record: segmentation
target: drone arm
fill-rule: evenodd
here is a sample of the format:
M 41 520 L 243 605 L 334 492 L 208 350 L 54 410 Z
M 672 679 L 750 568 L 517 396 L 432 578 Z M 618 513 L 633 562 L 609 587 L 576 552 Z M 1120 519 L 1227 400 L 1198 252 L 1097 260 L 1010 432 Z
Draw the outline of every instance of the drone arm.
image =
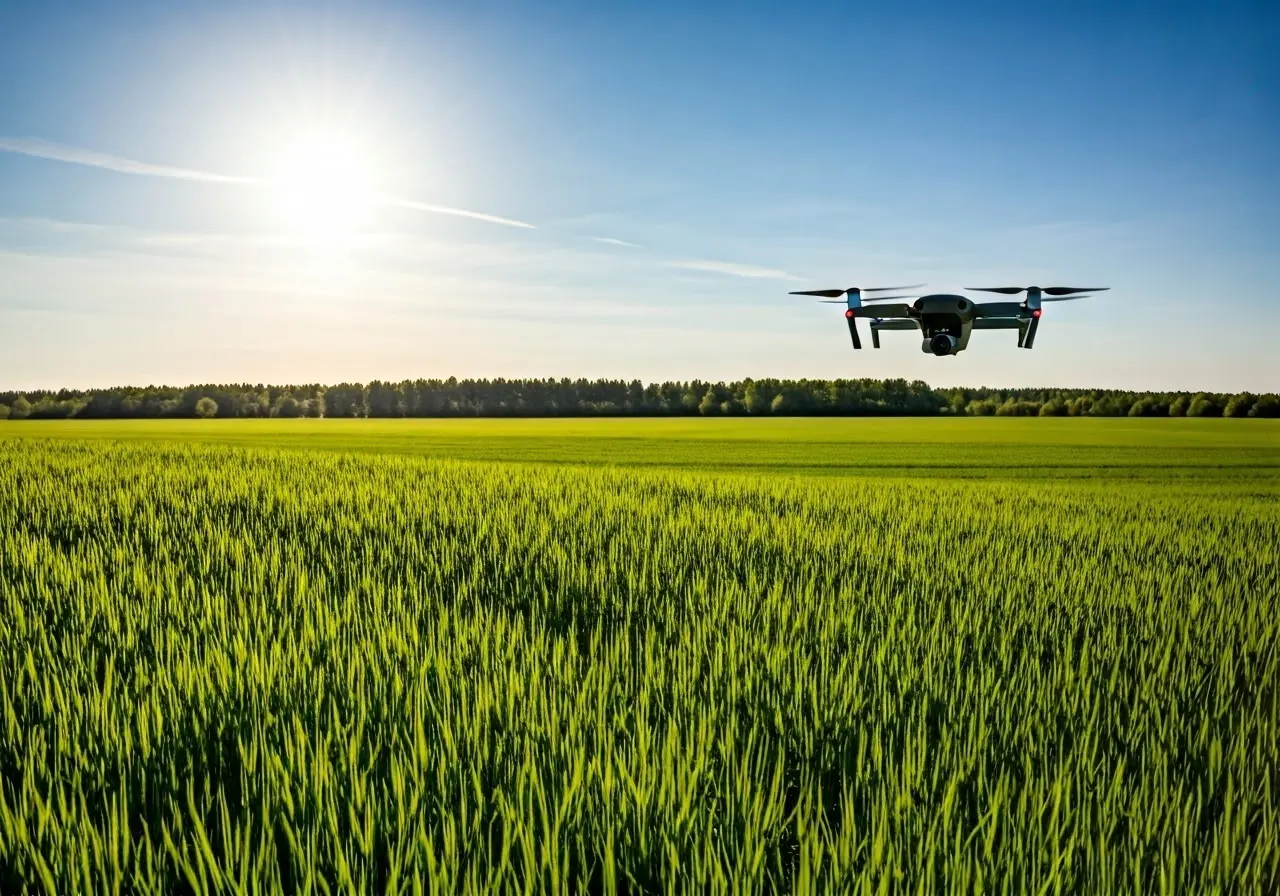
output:
M 918 325 L 912 320 L 893 319 L 881 321 L 877 320 L 873 320 L 871 324 L 871 328 L 876 331 L 883 330 L 897 330 L 901 331 L 918 329 Z
M 870 318 L 911 319 L 911 306 L 904 303 L 888 303 L 851 309 L 855 317 Z
M 1016 318 L 1012 317 L 994 318 L 996 317 L 984 318 L 979 317 L 972 324 L 974 330 L 1003 329 L 1018 329 L 1024 325 Z
M 918 325 L 914 320 L 896 319 L 883 320 L 873 319 L 870 324 L 874 348 L 880 348 L 880 339 L 879 335 L 882 330 L 890 330 L 901 331 L 918 329 Z
M 988 302 L 984 303 L 974 303 L 974 318 L 996 318 L 1015 317 L 1025 312 L 1023 305 L 1018 302 Z

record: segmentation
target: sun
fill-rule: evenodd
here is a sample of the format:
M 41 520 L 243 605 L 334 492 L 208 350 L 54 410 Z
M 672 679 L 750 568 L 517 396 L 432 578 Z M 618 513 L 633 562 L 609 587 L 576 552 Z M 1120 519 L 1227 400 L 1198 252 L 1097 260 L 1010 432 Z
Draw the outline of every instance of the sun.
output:
M 354 140 L 336 132 L 316 131 L 298 135 L 286 142 L 277 154 L 272 175 L 268 182 L 275 214 L 279 223 L 290 234 L 310 243 L 339 248 L 351 242 L 372 223 L 376 204 L 376 175 L 374 162 Z

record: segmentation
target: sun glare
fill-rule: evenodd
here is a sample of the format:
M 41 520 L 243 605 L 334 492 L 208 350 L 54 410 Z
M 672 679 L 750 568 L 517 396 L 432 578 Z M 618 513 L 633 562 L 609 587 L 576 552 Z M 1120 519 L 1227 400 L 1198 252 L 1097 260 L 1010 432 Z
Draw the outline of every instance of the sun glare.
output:
M 351 141 L 337 134 L 320 132 L 304 135 L 290 142 L 278 156 L 270 184 L 275 212 L 281 225 L 291 234 L 314 244 L 339 247 L 350 242 L 371 223 L 375 209 L 376 187 L 374 169 L 370 159 Z

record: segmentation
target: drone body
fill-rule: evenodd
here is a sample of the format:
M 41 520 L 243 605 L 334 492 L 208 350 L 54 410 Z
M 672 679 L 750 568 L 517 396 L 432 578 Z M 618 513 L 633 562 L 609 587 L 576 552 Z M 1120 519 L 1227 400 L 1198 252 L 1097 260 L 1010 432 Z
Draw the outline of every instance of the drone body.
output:
M 845 314 L 854 349 L 862 348 L 856 320 L 869 319 L 874 348 L 881 348 L 879 335 L 882 330 L 919 330 L 923 336 L 922 351 L 939 356 L 954 355 L 967 348 L 973 329 L 1001 329 L 1018 330 L 1018 347 L 1032 349 L 1044 302 L 1063 301 L 1085 297 L 1077 294 L 1102 290 L 1109 288 L 1032 287 L 966 288 L 972 290 L 1014 295 L 1025 292 L 1027 296 L 1022 301 L 976 302 L 966 296 L 943 293 L 920 296 L 866 296 L 862 294 L 917 287 L 855 288 L 793 292 L 792 295 L 824 296 L 828 302 L 843 301 L 847 306 Z M 891 301 L 915 298 L 911 304 Z

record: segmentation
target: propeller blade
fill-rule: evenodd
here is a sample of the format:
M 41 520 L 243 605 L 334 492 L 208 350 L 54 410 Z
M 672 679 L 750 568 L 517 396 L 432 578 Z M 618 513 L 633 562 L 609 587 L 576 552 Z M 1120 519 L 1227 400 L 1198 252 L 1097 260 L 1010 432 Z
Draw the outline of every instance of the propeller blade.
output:
M 1039 288 L 1042 295 L 1060 296 L 1088 292 L 1108 290 L 1110 287 L 1086 288 L 1058 287 L 1050 287 L 1048 288 Z M 982 291 L 1005 294 L 1014 294 L 1038 288 L 1039 287 L 1010 287 L 978 288 L 970 287 L 965 289 L 973 291 Z
M 861 292 L 882 292 L 903 289 L 909 289 L 920 288 L 926 284 L 914 284 L 916 285 L 899 286 L 875 288 L 859 288 Z
M 839 304 L 843 305 L 846 304 L 846 300 L 828 299 L 819 299 L 818 302 L 823 303 Z
M 914 285 L 872 288 L 850 287 L 846 289 L 829 289 L 802 291 L 795 291 L 788 293 L 792 295 L 817 296 L 832 298 L 838 298 L 856 292 L 862 293 L 877 292 L 891 292 L 897 290 L 919 288 L 925 284 L 916 284 Z
M 1075 296 L 1069 296 L 1047 297 L 1042 298 L 1042 302 L 1056 302 L 1077 300 L 1089 297 L 1085 295 L 1077 295 Z

